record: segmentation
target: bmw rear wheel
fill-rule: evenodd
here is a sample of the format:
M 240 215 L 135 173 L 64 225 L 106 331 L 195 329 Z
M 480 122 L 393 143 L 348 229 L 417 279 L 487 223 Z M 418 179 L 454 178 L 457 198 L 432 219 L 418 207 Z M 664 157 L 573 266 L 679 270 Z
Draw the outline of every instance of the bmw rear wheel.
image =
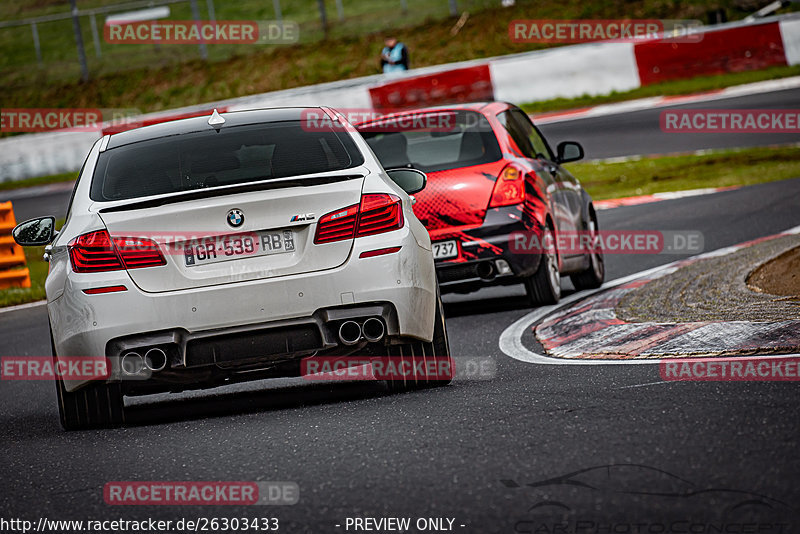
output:
M 401 379 L 397 378 L 385 381 L 390 391 L 407 391 L 411 390 L 445 386 L 451 383 L 455 372 L 454 363 L 450 355 L 449 341 L 447 335 L 442 301 L 437 289 L 437 307 L 436 311 L 433 338 L 431 342 L 416 341 L 399 345 L 390 345 L 388 355 L 397 362 L 397 366 L 408 369 L 409 373 Z
M 62 427 L 66 430 L 76 430 L 119 425 L 125 422 L 124 402 L 120 384 L 116 383 L 107 384 L 103 382 L 91 383 L 73 392 L 66 391 L 61 377 L 56 376 L 55 381 L 60 420 Z M 56 354 L 52 333 L 50 335 L 52 353 L 55 365 Z

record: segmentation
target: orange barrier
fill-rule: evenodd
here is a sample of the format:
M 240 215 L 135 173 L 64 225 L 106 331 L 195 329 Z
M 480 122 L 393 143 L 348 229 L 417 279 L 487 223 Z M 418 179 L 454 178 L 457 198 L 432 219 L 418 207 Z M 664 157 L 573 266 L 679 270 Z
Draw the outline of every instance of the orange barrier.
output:
M 26 259 L 22 247 L 16 244 L 11 233 L 16 224 L 13 209 L 11 201 L 0 204 L 0 289 L 5 289 L 15 287 L 29 288 L 31 285 L 29 271 L 26 265 Z

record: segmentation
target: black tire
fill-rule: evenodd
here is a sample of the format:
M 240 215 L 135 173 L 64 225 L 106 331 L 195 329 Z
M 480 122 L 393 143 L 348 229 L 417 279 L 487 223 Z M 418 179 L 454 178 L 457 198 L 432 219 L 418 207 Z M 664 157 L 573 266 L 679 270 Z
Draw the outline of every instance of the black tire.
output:
M 454 364 L 450 356 L 449 341 L 447 335 L 442 299 L 437 290 L 437 307 L 436 311 L 433 338 L 431 342 L 423 342 L 419 341 L 397 345 L 390 345 L 388 353 L 390 358 L 396 359 L 399 365 L 406 360 L 424 362 L 423 368 L 425 372 L 431 368 L 437 370 L 433 374 L 417 373 L 417 366 L 412 365 L 412 375 L 405 380 L 386 380 L 389 390 L 398 392 L 450 385 L 455 372 Z
M 594 289 L 598 288 L 603 284 L 605 275 L 604 259 L 602 249 L 594 245 L 589 253 L 590 257 L 590 264 L 589 268 L 582 272 L 570 276 L 572 282 L 576 290 Z M 590 220 L 588 221 L 586 230 L 594 236 L 599 229 L 595 212 L 592 206 L 589 207 Z
M 439 387 L 448 385 L 451 383 L 455 373 L 454 363 L 451 357 L 449 344 L 449 340 L 447 334 L 443 303 L 437 288 L 437 308 L 435 321 L 433 341 L 430 344 L 431 352 L 437 364 L 437 369 L 442 369 L 442 365 L 447 365 L 445 373 L 438 373 L 434 380 L 428 380 L 428 385 L 432 387 Z
M 558 251 L 556 250 L 552 227 L 548 224 L 544 229 L 542 241 L 543 247 L 547 244 L 552 244 L 542 255 L 536 272 L 524 280 L 526 292 L 531 305 L 536 306 L 556 304 L 561 297 L 560 276 L 558 268 Z
M 91 383 L 73 392 L 66 391 L 61 378 L 56 376 L 55 382 L 60 420 L 62 427 L 66 430 L 78 430 L 119 425 L 125 422 L 124 402 L 120 383 Z M 56 358 L 56 353 L 51 331 L 51 347 L 54 363 Z

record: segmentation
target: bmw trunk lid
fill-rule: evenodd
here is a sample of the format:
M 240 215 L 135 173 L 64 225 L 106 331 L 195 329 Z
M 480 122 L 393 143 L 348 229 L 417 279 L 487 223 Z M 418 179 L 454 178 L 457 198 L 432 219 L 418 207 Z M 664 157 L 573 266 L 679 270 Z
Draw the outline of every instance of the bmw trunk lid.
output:
M 317 245 L 314 241 L 317 222 L 325 213 L 359 202 L 364 179 L 361 175 L 349 173 L 325 183 L 259 190 L 225 195 L 203 196 L 175 202 L 170 197 L 101 208 L 99 214 L 112 238 L 130 238 L 127 242 L 134 246 L 142 239 L 149 239 L 155 242 L 166 259 L 166 265 L 129 269 L 129 274 L 136 285 L 145 292 L 163 292 L 277 277 L 331 269 L 341 265 L 348 259 L 354 240 L 350 239 Z M 350 171 L 366 171 L 362 168 Z
M 335 268 L 346 261 L 352 247 L 352 238 L 316 245 L 314 241 L 317 220 L 328 212 L 359 203 L 365 175 L 369 172 L 362 154 L 344 124 L 336 122 L 326 110 L 318 108 L 281 108 L 227 113 L 168 122 L 127 131 L 107 137 L 93 172 L 89 195 L 123 259 L 129 247 L 151 250 L 158 246 L 167 260 L 134 265 L 124 261 L 133 280 L 145 292 L 160 292 L 278 277 Z M 325 116 L 327 121 L 314 120 Z

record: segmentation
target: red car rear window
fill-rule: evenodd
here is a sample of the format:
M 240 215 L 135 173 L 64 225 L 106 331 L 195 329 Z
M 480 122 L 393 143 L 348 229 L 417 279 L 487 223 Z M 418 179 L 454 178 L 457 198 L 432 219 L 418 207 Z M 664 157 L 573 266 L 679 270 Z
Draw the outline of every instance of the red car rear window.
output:
M 392 121 L 390 116 L 381 122 L 357 127 L 370 146 L 384 168 L 412 167 L 428 172 L 433 172 L 488 163 L 499 160 L 503 155 L 491 126 L 485 116 L 475 111 L 461 110 L 448 113 L 450 120 L 445 123 L 434 120 L 424 120 Z M 443 112 L 431 112 L 427 114 L 414 114 L 416 118 L 428 115 L 441 115 Z

